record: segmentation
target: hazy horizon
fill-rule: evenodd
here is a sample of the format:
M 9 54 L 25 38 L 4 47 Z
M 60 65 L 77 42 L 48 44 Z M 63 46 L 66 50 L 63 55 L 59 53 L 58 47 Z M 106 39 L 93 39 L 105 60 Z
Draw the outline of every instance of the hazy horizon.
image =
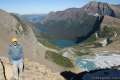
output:
M 0 9 L 4 10 L 11 13 L 26 14 L 46 14 L 52 11 L 60 11 L 64 10 L 68 8 L 79 8 L 86 4 L 90 1 L 93 1 L 91 0 L 73 0 L 75 1 L 71 0 L 64 0 L 60 1 L 56 0 L 43 0 L 45 1 L 41 0 L 18 0 L 20 1 L 16 0 L 1 0 L 0 7 Z M 113 0 L 115 1 L 111 0 L 107 1 L 109 0 L 97 0 L 97 1 L 110 3 L 111 4 L 120 4 L 120 0 Z

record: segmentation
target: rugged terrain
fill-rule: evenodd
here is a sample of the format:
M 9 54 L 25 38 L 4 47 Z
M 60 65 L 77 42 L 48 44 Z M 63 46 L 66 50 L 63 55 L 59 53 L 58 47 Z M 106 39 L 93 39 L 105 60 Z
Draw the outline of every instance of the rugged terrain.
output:
M 20 42 L 24 47 L 25 49 L 26 47 L 25 52 L 25 53 L 29 53 L 30 54 L 35 53 L 37 46 L 36 48 L 37 42 L 37 41 L 34 35 L 34 33 L 33 33 L 31 28 L 29 26 L 31 25 L 28 25 L 19 21 L 17 18 L 18 17 L 13 16 L 13 15 L 6 12 L 2 10 L 0 10 L 0 37 L 1 35 L 0 44 L 1 56 L 4 55 L 6 55 L 8 51 L 8 47 L 11 41 L 12 37 L 17 37 Z M 31 45 L 30 43 L 31 41 Z
M 25 58 L 28 58 L 30 63 L 28 63 L 26 64 L 26 68 L 25 70 L 29 69 L 30 67 L 30 71 L 25 71 L 25 73 L 24 75 L 28 77 L 25 77 L 25 80 L 28 80 L 28 78 L 32 79 L 33 78 L 35 80 L 43 79 L 44 80 L 48 80 L 46 76 L 43 76 L 41 72 L 37 72 L 36 71 L 38 71 L 42 69 L 43 69 L 43 75 L 44 73 L 44 67 L 46 71 L 45 72 L 47 75 L 47 68 L 49 68 L 48 71 L 48 76 L 49 78 L 53 76 L 49 75 L 49 69 L 50 69 L 55 72 L 59 72 L 63 70 L 63 68 L 49 61 L 44 58 L 45 56 L 45 52 L 48 50 L 53 51 L 57 51 L 53 49 L 50 49 L 46 47 L 37 41 L 37 40 L 31 27 L 32 25 L 23 21 L 20 20 L 22 19 L 19 19 L 16 15 L 8 13 L 2 10 L 0 10 L 0 56 L 3 57 L 7 57 L 8 49 L 9 45 L 11 44 L 11 40 L 13 37 L 17 37 L 20 44 L 22 44 L 24 51 Z M 8 64 L 6 69 L 10 69 L 9 64 Z M 9 76 L 12 74 L 10 73 L 6 74 Z M 36 75 L 37 76 L 38 74 L 39 78 L 37 79 Z M 36 66 L 37 68 L 38 66 L 39 70 L 38 69 L 36 70 Z M 8 63 L 4 63 L 5 66 Z M 41 65 L 46 65 L 46 67 L 45 67 Z M 35 75 L 33 72 L 36 72 Z M 55 80 L 53 79 L 51 78 L 51 80 Z M 2 76 L 1 74 L 0 79 Z M 3 62 L 5 61 L 3 60 L 2 60 Z M 41 68 L 39 68 L 40 66 Z M 34 75 L 33 77 L 33 73 Z M 41 75 L 41 79 L 40 77 Z M 32 61 L 34 62 L 31 62 Z M 2 70 L 1 71 L 2 73 Z
M 104 22 L 106 25 L 106 21 L 110 22 L 111 20 L 116 19 L 115 21 L 119 22 L 120 14 L 120 9 L 118 5 L 114 5 L 106 3 L 100 2 L 99 2 L 92 1 L 80 8 L 70 8 L 63 11 L 58 11 L 49 13 L 42 21 L 36 24 L 36 29 L 37 37 L 40 37 L 38 36 L 45 38 L 49 41 L 56 40 L 58 40 L 58 44 L 60 39 L 61 40 L 65 41 L 63 40 L 69 41 L 69 40 L 73 41 L 73 42 L 78 44 L 80 42 L 84 41 L 88 38 L 93 34 L 98 31 L 101 31 L 101 27 L 102 29 L 104 25 L 103 26 Z M 108 24 L 107 22 L 107 26 L 111 25 L 110 26 L 115 25 L 119 27 L 119 25 L 115 23 L 112 23 L 112 25 Z M 108 17 L 107 16 L 112 18 L 107 19 L 109 20 L 105 19 Z
M 48 80 L 46 76 L 48 76 L 53 77 L 48 79 L 52 80 L 57 79 L 56 77 L 57 73 L 54 74 L 53 72 L 49 71 L 49 68 L 56 72 L 65 70 L 63 68 L 45 59 L 45 55 L 46 51 L 52 51 L 51 53 L 53 52 L 69 58 L 71 59 L 71 53 L 72 54 L 77 54 L 77 56 L 85 55 L 90 53 L 91 54 L 95 53 L 99 51 L 120 51 L 120 40 L 119 42 L 120 36 L 120 26 L 119 28 L 120 22 L 120 10 L 119 6 L 115 5 L 111 5 L 106 3 L 96 2 L 91 2 L 81 8 L 72 8 L 61 11 L 53 12 L 49 13 L 47 17 L 38 23 L 34 25 L 18 18 L 15 14 L 11 14 L 6 12 L 2 10 L 0 10 L 0 52 L 1 50 L 0 56 L 5 56 L 6 58 L 8 51 L 8 47 L 10 43 L 11 38 L 15 36 L 16 36 L 24 48 L 25 57 L 30 59 L 30 61 L 25 61 L 26 66 L 25 71 L 23 78 L 23 79 L 27 80 L 30 78 L 36 80 L 40 79 L 47 80 Z M 48 48 L 48 45 L 47 47 L 38 42 L 38 40 L 43 40 L 44 42 L 47 38 L 48 39 L 47 43 L 50 40 L 72 40 L 79 45 L 69 47 L 59 51 L 55 49 Z M 108 39 L 109 37 L 110 42 L 108 42 L 105 46 L 97 46 L 96 48 L 96 42 L 97 44 L 98 45 L 98 42 L 102 39 Z M 2 65 L 7 65 L 8 68 L 5 69 L 10 69 L 11 65 L 6 63 L 8 63 L 6 59 L 0 59 L 2 60 L 4 64 Z M 1 68 L 1 74 L 2 74 L 0 78 L 4 78 L 5 74 L 4 75 Z M 7 74 L 6 75 L 10 77 L 10 76 L 11 75 Z M 31 74 L 35 74 L 33 75 L 31 77 Z M 37 78 L 36 74 L 37 75 L 39 76 Z M 79 42 L 83 41 L 83 43 Z M 46 65 L 46 67 L 44 66 L 42 65 Z M 42 71 L 41 69 L 43 69 L 43 73 Z M 31 72 L 34 71 L 35 73 Z
M 109 51 L 110 53 L 108 54 L 111 54 L 113 52 L 120 52 L 120 30 L 120 10 L 119 5 L 114 5 L 106 3 L 101 2 L 97 2 L 91 1 L 93 2 L 90 2 L 84 6 L 80 8 L 70 8 L 63 11 L 52 12 L 48 14 L 48 16 L 44 19 L 42 23 L 39 23 L 39 27 L 38 25 L 36 26 L 38 31 L 37 37 L 38 39 L 42 37 L 41 36 L 48 39 L 48 43 L 50 39 L 51 40 L 72 40 L 76 43 L 79 45 L 69 46 L 61 50 L 61 51 L 57 53 L 60 54 L 72 60 L 77 56 L 89 55 L 93 55 L 97 53 L 97 52 L 101 52 L 97 54 L 99 54 L 105 51 Z M 82 40 L 83 42 L 79 44 Z M 88 33 L 89 35 L 89 36 L 87 35 Z
M 68 39 L 75 40 L 75 41 L 79 38 L 81 39 L 83 37 L 90 36 L 87 34 L 90 34 L 96 30 L 97 28 L 98 30 L 99 25 L 98 27 L 94 27 L 100 24 L 96 22 L 98 21 L 99 22 L 100 22 L 99 18 L 97 16 L 93 16 L 89 15 L 84 11 L 78 8 L 79 9 L 70 8 L 72 9 L 67 9 L 64 11 L 60 11 L 53 13 L 48 14 L 48 15 L 43 21 L 41 25 L 43 25 L 38 27 L 42 27 L 40 28 L 45 30 L 41 30 L 41 35 L 42 33 L 45 37 L 49 37 L 49 39 L 60 39 L 62 40 L 66 39 L 70 40 Z M 88 29 L 87 31 L 85 30 Z
M 93 1 L 89 3 L 82 7 L 82 9 L 89 13 L 90 14 L 96 14 L 96 13 L 100 15 L 106 15 L 115 17 L 115 15 L 116 15 L 114 11 L 110 6 L 110 4 L 101 2 L 97 2 Z
M 24 71 L 22 76 L 21 77 L 22 80 L 64 80 L 60 75 L 59 73 L 54 73 L 44 65 L 42 65 L 36 62 L 25 59 L 25 64 L 24 62 L 25 66 Z M 1 57 L 0 66 L 0 80 L 11 80 L 13 77 L 12 66 L 9 62 L 7 58 L 3 57 Z

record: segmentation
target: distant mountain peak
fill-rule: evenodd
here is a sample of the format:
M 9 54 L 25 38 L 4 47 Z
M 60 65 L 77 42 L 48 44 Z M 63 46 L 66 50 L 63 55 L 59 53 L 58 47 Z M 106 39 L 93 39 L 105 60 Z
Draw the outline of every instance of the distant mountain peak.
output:
M 97 4 L 99 3 L 104 4 L 108 4 L 108 3 L 96 1 L 91 1 L 88 3 Z
M 102 2 L 90 1 L 92 2 L 90 2 L 83 7 L 81 8 L 84 10 L 89 13 L 96 14 L 97 13 L 101 15 L 106 15 L 110 16 L 115 17 L 115 13 L 114 12 L 110 6 L 110 4 Z

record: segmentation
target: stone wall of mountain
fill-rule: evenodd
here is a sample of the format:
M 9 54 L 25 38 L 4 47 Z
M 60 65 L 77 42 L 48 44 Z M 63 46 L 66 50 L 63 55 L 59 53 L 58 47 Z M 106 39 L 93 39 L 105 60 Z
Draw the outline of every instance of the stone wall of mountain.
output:
M 89 3 L 82 7 L 82 9 L 91 14 L 96 14 L 96 13 L 100 15 L 106 15 L 115 17 L 116 15 L 114 11 L 110 6 L 108 3 L 98 2 L 93 1 Z
M 25 22 L 18 17 L 14 14 L 11 14 L 5 11 L 1 10 L 0 11 L 0 80 L 11 80 L 10 77 L 11 77 L 13 73 L 12 72 L 12 66 L 9 61 L 7 57 L 8 57 L 8 55 L 9 45 L 11 44 L 11 40 L 13 37 L 17 37 L 20 44 L 23 46 L 24 54 L 25 59 L 27 58 L 32 61 L 27 62 L 25 61 L 25 72 L 23 76 L 23 80 L 65 80 L 58 74 L 60 73 L 53 73 L 52 71 L 54 67 L 55 72 L 57 72 L 56 67 L 56 65 L 54 65 L 46 60 L 45 60 L 44 56 L 45 52 L 50 48 L 47 48 L 38 42 L 31 27 L 34 26 L 30 24 Z M 45 64 L 46 66 L 46 67 L 44 66 Z M 51 67 L 52 65 L 52 69 Z M 48 68 L 49 66 L 49 70 Z M 59 75 L 59 79 L 58 77 Z
M 82 9 L 91 14 L 96 14 L 96 13 L 100 15 L 108 16 L 117 17 L 115 18 L 120 18 L 120 9 L 119 5 L 114 5 L 102 2 L 97 2 L 93 1 L 89 3 L 82 7 Z
M 113 10 L 115 14 L 115 17 L 120 19 L 120 6 L 112 5 L 111 6 L 111 7 Z
M 75 9 L 77 10 L 72 9 L 68 9 L 68 10 L 63 11 L 49 14 L 45 20 L 44 20 L 42 28 L 45 30 L 41 32 L 43 32 L 43 35 L 48 36 L 50 36 L 55 39 L 78 39 L 76 38 L 80 37 L 78 38 L 83 37 L 89 36 L 87 35 L 90 34 L 95 31 L 93 30 L 96 29 L 99 27 L 99 23 L 97 24 L 98 26 L 95 25 L 96 22 L 99 21 L 98 17 L 90 15 L 89 15 L 85 12 L 78 9 L 79 10 Z
M 22 22 L 19 18 L 12 14 L 10 14 L 2 10 L 0 10 L 0 52 L 1 50 L 0 54 L 1 52 L 0 56 L 7 56 L 8 51 L 8 47 L 11 43 L 11 39 L 14 37 L 17 37 L 19 41 L 19 43 L 20 43 L 22 44 L 24 48 L 25 56 L 27 56 L 31 57 L 31 55 L 33 55 L 36 53 L 37 44 L 37 40 L 35 36 L 34 35 L 34 34 L 30 26 L 32 25 L 26 24 L 23 20 Z M 28 54 L 32 54 L 30 55 Z
M 70 8 L 63 11 L 52 12 L 48 14 L 42 22 L 42 24 L 40 23 L 37 24 L 37 29 L 39 30 L 40 34 L 46 38 L 51 39 L 70 39 L 75 40 L 79 38 L 80 40 L 86 38 L 84 37 L 89 37 L 89 35 L 90 35 L 96 31 L 100 28 L 100 24 L 101 24 L 104 17 L 105 16 L 109 16 L 117 18 L 120 18 L 119 15 L 120 17 L 120 8 L 119 10 L 118 6 L 112 5 L 105 3 L 101 2 L 97 2 L 91 1 L 93 2 L 90 2 L 81 8 Z

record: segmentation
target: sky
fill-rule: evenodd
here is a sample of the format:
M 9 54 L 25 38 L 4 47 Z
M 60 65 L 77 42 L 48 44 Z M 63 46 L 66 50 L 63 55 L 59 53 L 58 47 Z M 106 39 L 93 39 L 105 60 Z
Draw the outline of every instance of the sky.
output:
M 6 11 L 15 13 L 24 14 L 44 14 L 48 13 L 52 11 L 59 11 L 64 10 L 68 8 L 72 8 L 74 7 L 79 8 L 81 7 L 90 1 L 92 0 L 0 0 L 0 9 L 2 9 Z M 97 0 L 103 2 L 107 2 L 111 4 L 120 4 L 120 0 Z

